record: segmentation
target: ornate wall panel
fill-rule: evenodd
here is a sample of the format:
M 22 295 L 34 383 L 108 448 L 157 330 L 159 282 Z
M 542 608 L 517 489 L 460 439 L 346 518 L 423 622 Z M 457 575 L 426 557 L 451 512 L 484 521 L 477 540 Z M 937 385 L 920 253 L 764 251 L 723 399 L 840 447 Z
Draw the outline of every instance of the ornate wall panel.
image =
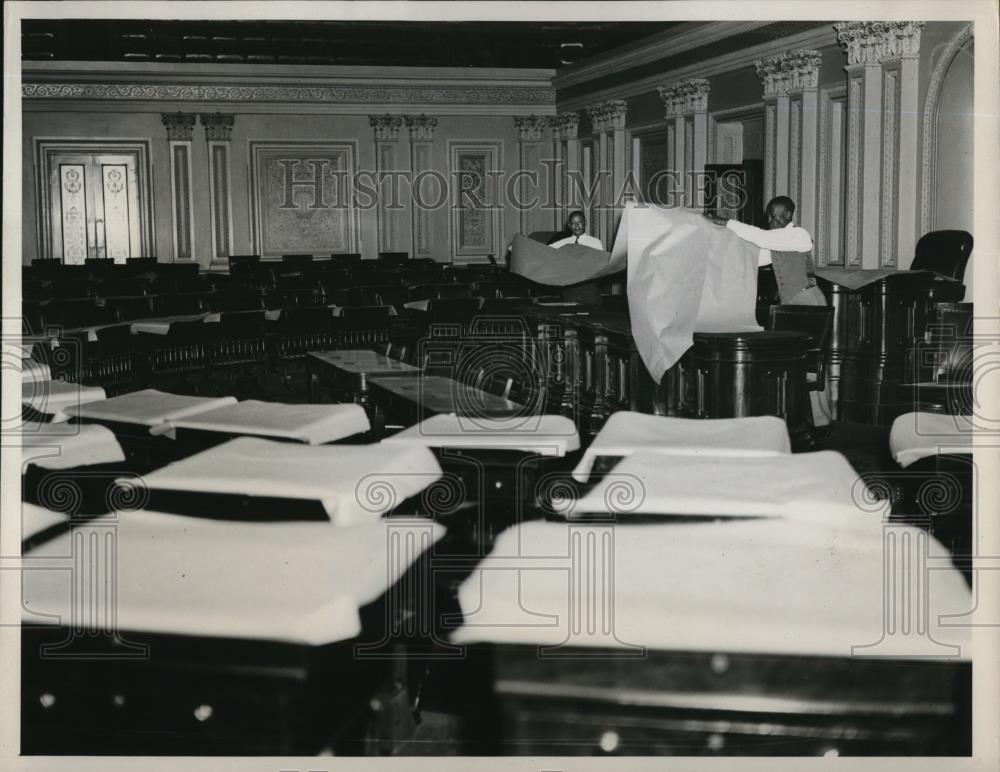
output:
M 70 264 L 82 263 L 88 256 L 87 218 L 85 166 L 80 164 L 62 164 L 59 170 L 60 175 L 62 254 L 64 262 Z
M 455 191 L 451 216 L 451 239 L 453 246 L 453 258 L 457 261 L 483 259 L 490 255 L 498 256 L 501 246 L 501 192 L 496 189 L 499 172 L 502 168 L 502 144 L 498 142 L 483 143 L 479 142 L 451 141 L 449 145 L 449 181 Z
M 355 144 L 350 142 L 286 142 L 250 141 L 253 235 L 254 249 L 263 257 L 275 257 L 291 253 L 326 254 L 358 251 L 358 228 L 353 196 L 356 150 Z

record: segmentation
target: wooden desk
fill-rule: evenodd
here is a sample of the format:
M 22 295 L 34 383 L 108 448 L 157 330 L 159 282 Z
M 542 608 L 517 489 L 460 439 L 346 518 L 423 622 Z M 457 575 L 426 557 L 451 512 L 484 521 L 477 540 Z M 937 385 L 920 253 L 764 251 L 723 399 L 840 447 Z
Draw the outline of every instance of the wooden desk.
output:
M 309 400 L 313 402 L 313 378 L 321 381 L 326 380 L 336 388 L 351 394 L 357 403 L 367 407 L 369 402 L 368 379 L 374 376 L 383 377 L 416 376 L 422 371 L 421 367 L 407 364 L 370 350 L 333 350 L 307 352 L 306 362 L 308 375 Z
M 371 377 L 368 381 L 371 391 L 371 398 L 384 412 L 401 418 L 407 425 L 419 422 L 435 414 L 448 413 L 469 417 L 473 421 L 478 417 L 500 417 L 517 415 L 525 409 L 522 405 L 452 379 L 440 376 L 400 375 Z
M 961 755 L 970 753 L 971 669 L 968 662 L 958 662 L 743 654 L 722 649 L 717 652 L 647 651 L 643 657 L 622 657 L 620 650 L 566 649 L 561 656 L 539 657 L 537 646 L 477 645 L 470 648 L 470 662 L 490 661 L 485 679 L 470 667 L 462 676 L 465 683 L 480 687 L 479 717 L 487 723 L 474 728 L 474 737 L 489 744 L 478 751 L 495 755 L 691 755 L 701 756 L 775 755 Z

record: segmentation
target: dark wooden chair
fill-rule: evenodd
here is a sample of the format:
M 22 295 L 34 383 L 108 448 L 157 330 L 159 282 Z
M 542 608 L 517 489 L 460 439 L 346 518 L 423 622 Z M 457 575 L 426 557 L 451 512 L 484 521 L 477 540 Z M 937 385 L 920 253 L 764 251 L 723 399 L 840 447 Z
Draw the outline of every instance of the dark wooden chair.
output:
M 926 233 L 918 240 L 910 270 L 929 270 L 962 281 L 973 246 L 973 236 L 964 230 L 939 230 Z
M 823 391 L 826 377 L 826 354 L 832 330 L 833 318 L 833 308 L 828 306 L 788 305 L 771 305 L 768 328 L 775 331 L 792 331 L 805 332 L 810 336 L 811 344 L 807 352 L 807 381 L 809 390 Z
M 974 411 L 972 384 L 974 362 L 973 329 L 973 303 L 941 303 L 936 305 L 936 318 L 928 327 L 928 334 L 913 360 L 913 370 L 909 382 L 902 383 L 900 399 L 910 400 L 914 411 L 967 415 Z

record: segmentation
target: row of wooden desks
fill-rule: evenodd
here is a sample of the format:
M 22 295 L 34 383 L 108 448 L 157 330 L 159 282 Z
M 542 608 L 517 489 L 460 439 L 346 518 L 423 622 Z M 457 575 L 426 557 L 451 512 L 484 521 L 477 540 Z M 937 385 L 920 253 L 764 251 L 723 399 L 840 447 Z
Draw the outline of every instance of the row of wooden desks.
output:
M 272 506 L 264 523 L 233 522 L 212 511 L 141 516 L 120 522 L 120 536 L 160 549 L 131 551 L 120 567 L 129 577 L 171 576 L 177 590 L 160 601 L 167 607 L 190 605 L 178 572 L 211 580 L 206 567 L 244 561 L 222 576 L 243 602 L 206 618 L 212 629 L 233 634 L 257 605 L 247 567 L 283 579 L 286 571 L 319 573 L 328 583 L 302 585 L 306 595 L 322 600 L 316 588 L 368 582 L 360 615 L 363 634 L 326 651 L 312 635 L 282 651 L 242 641 L 183 635 L 169 641 L 139 633 L 132 642 L 153 644 L 154 657 L 145 665 L 25 662 L 29 700 L 21 707 L 29 753 L 134 749 L 127 741 L 146 737 L 158 752 L 372 753 L 385 746 L 369 743 L 373 704 L 401 706 L 395 716 L 411 716 L 405 663 L 412 658 L 461 691 L 469 751 L 504 753 L 940 753 L 967 749 L 968 661 L 895 661 L 883 667 L 853 660 L 815 635 L 804 656 L 789 645 L 784 630 L 809 631 L 811 616 L 804 578 L 816 583 L 830 630 L 854 632 L 861 600 L 866 627 L 849 644 L 876 640 L 881 606 L 880 522 L 855 514 L 810 524 L 811 507 L 850 503 L 855 477 L 838 454 L 791 454 L 784 422 L 767 416 L 699 432 L 701 422 L 618 413 L 594 443 L 594 458 L 582 458 L 575 425 L 562 416 L 545 416 L 535 425 L 509 401 L 440 376 L 419 375 L 374 352 L 341 352 L 309 356 L 314 374 L 356 394 L 364 384 L 373 404 L 386 405 L 409 427 L 375 445 L 306 449 L 301 438 L 264 442 L 259 432 L 145 475 L 150 489 L 193 485 L 195 504 L 214 475 L 215 491 L 241 499 L 269 496 L 280 478 L 287 496 L 318 498 L 322 516 L 303 523 L 293 507 Z M 560 645 L 559 634 L 593 612 L 600 632 L 606 591 L 617 581 L 622 589 L 618 631 L 626 645 L 647 636 L 647 656 L 624 658 L 592 646 Z M 337 515 L 371 518 L 372 541 L 351 543 Z M 198 439 L 188 431 L 219 429 L 225 421 L 178 417 L 175 443 Z M 286 584 L 276 580 L 264 593 L 271 604 L 262 625 L 298 606 L 277 596 Z M 408 556 L 403 572 L 361 566 L 390 555 Z M 732 640 L 749 635 L 775 656 L 754 656 Z M 614 492 L 623 481 L 644 494 L 631 505 Z M 65 537 L 59 546 L 66 555 L 89 541 Z M 193 520 L 187 530 L 169 530 L 165 518 Z M 101 521 L 75 530 L 85 536 L 113 523 Z M 751 630 L 726 630 L 741 613 Z M 121 618 L 136 621 L 135 594 Z M 48 641 L 28 637 L 28 657 Z M 405 457 L 405 468 L 386 468 L 385 459 Z M 822 572 L 827 568 L 849 587 L 843 590 Z M 205 593 L 214 598 L 221 589 L 209 580 Z M 953 602 L 969 600 L 951 584 Z M 124 719 L 124 706 L 140 706 Z
M 315 380 L 329 384 L 342 395 L 353 399 L 357 403 L 370 408 L 374 402 L 379 410 L 408 426 L 437 414 L 456 414 L 475 417 L 502 417 L 516 415 L 523 411 L 523 406 L 513 401 L 447 377 L 423 374 L 422 367 L 404 363 L 373 351 L 361 350 L 309 352 L 307 359 L 310 390 Z

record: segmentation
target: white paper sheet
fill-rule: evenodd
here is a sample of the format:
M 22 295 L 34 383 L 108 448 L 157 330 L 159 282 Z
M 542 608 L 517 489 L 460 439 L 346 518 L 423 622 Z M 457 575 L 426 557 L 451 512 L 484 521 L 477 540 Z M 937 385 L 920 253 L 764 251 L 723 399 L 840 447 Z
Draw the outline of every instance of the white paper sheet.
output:
M 89 465 L 120 462 L 125 460 L 124 452 L 111 430 L 97 425 L 72 425 L 64 423 L 49 424 L 29 422 L 21 426 L 20 433 L 22 452 L 22 473 L 30 462 L 44 469 L 56 470 Z
M 759 331 L 755 318 L 758 249 L 725 228 L 713 224 L 693 211 L 631 205 L 625 207 L 612 252 L 612 259 L 627 253 L 628 265 L 627 291 L 633 337 L 638 351 L 652 377 L 659 383 L 664 373 L 692 346 L 694 332 L 726 332 Z
M 404 445 L 411 446 L 517 450 L 549 456 L 562 456 L 579 448 L 579 438 L 575 425 L 568 417 L 551 415 L 493 419 L 477 418 L 473 421 L 451 414 L 438 414 L 383 440 L 382 445 Z
M 98 403 L 91 402 L 84 405 L 76 405 L 65 408 L 66 414 L 73 417 L 119 422 L 154 427 L 167 421 L 186 417 L 236 403 L 235 397 L 204 397 L 177 395 L 152 389 L 146 389 L 103 400 Z
M 21 358 L 21 377 L 22 383 L 27 382 L 39 383 L 52 380 L 49 365 L 32 360 Z
M 68 419 L 67 410 L 107 399 L 103 388 L 95 386 L 88 386 L 56 380 L 43 381 L 45 382 L 22 381 L 22 404 L 31 408 L 42 414 L 52 416 L 53 421 L 64 421 Z
M 766 520 L 731 522 L 605 526 L 534 521 L 510 528 L 498 537 L 493 553 L 462 583 L 457 597 L 467 623 L 452 636 L 454 641 L 616 647 L 626 643 L 661 650 L 702 651 L 848 657 L 865 653 L 852 648 L 883 641 L 886 598 L 883 529 L 877 518 L 843 527 L 839 518 L 827 522 Z M 969 658 L 969 628 L 943 626 L 938 615 L 966 613 L 974 604 L 963 579 L 946 558 L 937 561 L 928 586 L 926 615 L 934 641 L 961 649 L 940 648 L 920 634 L 898 635 L 881 650 L 882 655 Z M 894 526 L 894 535 L 920 545 L 921 532 L 914 527 Z M 946 557 L 946 550 L 932 538 L 928 542 L 933 558 Z M 596 552 L 587 550 L 590 544 L 602 545 Z
M 838 513 L 843 516 L 862 514 L 876 520 L 888 510 L 888 502 L 875 502 L 859 476 L 842 455 L 833 451 L 763 457 L 665 455 L 643 450 L 625 458 L 596 486 L 572 506 L 570 513 L 615 513 L 626 519 L 630 514 L 699 515 L 741 517 L 810 518 L 820 514 Z
M 914 412 L 902 415 L 895 419 L 890 433 L 889 444 L 893 457 L 900 466 L 904 468 L 923 458 L 944 453 L 971 453 L 974 445 L 974 424 L 971 416 L 937 414 L 925 412 Z
M 335 529 L 324 523 L 233 523 L 140 510 L 119 518 L 101 516 L 81 530 L 112 535 L 116 625 L 123 630 L 181 635 L 273 640 L 308 645 L 321 645 L 354 637 L 361 631 L 358 608 L 380 597 L 427 547 L 442 537 L 444 528 L 430 521 L 397 524 L 375 523 Z M 64 570 L 23 572 L 24 621 L 100 626 L 108 610 L 103 602 L 71 605 L 73 572 Z M 73 555 L 73 537 L 68 533 L 31 551 L 32 560 Z M 392 551 L 393 529 L 415 531 L 417 550 Z M 37 513 L 26 509 L 25 530 L 47 521 L 44 509 Z M 107 559 L 94 553 L 95 564 Z
M 587 449 L 573 473 L 574 478 L 584 483 L 589 477 L 596 456 L 626 456 L 639 451 L 675 455 L 746 456 L 771 456 L 791 453 L 790 440 L 786 424 L 782 419 L 772 416 L 723 419 L 691 419 L 655 416 L 628 411 L 620 411 L 611 415 Z
M 198 415 L 169 421 L 172 429 L 185 428 L 206 431 L 239 434 L 249 434 L 291 439 L 310 444 L 320 444 L 334 441 L 370 430 L 370 424 L 364 409 L 357 404 L 333 404 L 329 405 L 289 404 L 249 400 L 196 414 Z
M 320 501 L 334 524 L 344 525 L 377 520 L 385 513 L 441 478 L 441 470 L 433 454 L 426 448 L 373 445 L 309 446 L 251 438 L 238 438 L 153 471 L 142 478 L 148 488 L 314 500 Z
M 21 521 L 20 528 L 20 538 L 22 542 L 52 526 L 66 522 L 67 516 L 63 513 L 52 511 L 30 503 L 22 502 L 18 513 Z
M 205 321 L 210 314 L 206 313 L 179 315 L 165 317 L 142 319 L 130 323 L 130 333 L 134 335 L 142 333 L 161 335 L 168 335 L 171 324 L 176 322 Z

